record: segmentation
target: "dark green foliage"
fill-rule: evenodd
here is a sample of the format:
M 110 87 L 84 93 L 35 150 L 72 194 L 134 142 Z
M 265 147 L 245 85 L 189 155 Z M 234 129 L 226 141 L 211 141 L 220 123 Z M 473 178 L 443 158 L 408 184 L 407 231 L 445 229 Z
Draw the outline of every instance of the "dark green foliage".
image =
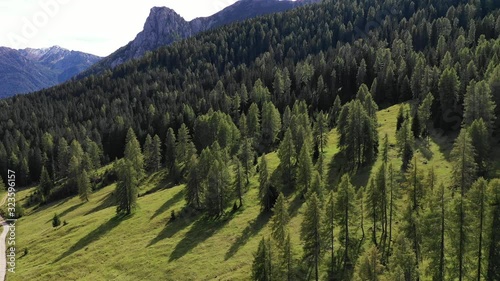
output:
M 405 120 L 405 116 L 404 111 L 405 113 L 404 106 L 405 105 L 401 105 L 399 108 L 398 114 L 397 116 L 396 131 L 399 131 L 403 124 Z
M 190 157 L 191 159 L 189 164 L 189 168 L 187 176 L 186 187 L 186 192 L 185 192 L 187 204 L 195 208 L 200 209 L 202 206 L 203 184 L 203 178 L 201 178 L 200 171 L 198 156 L 195 154 Z
M 339 144 L 341 152 L 344 153 L 347 164 L 355 169 L 365 164 L 371 163 L 375 158 L 378 151 L 378 134 L 376 130 L 376 119 L 370 116 L 370 112 L 365 109 L 367 108 L 372 111 L 372 106 L 371 98 L 369 98 L 365 101 L 366 107 L 361 100 L 357 99 L 344 105 L 339 117 L 338 125 L 338 129 L 340 133 L 339 140 Z
M 267 163 L 265 155 L 262 155 L 259 165 L 259 196 L 261 203 L 262 210 L 266 211 L 270 211 L 274 205 L 278 195 L 277 191 L 270 181 L 268 168 L 267 167 Z
M 53 227 L 57 227 L 60 226 L 61 222 L 59 215 L 57 214 L 58 213 L 54 214 L 54 216 L 52 220 L 52 225 Z
M 271 271 L 272 269 L 270 265 L 272 261 L 271 262 L 270 255 L 270 243 L 263 237 L 259 244 L 257 251 L 254 255 L 254 260 L 252 266 L 252 279 L 258 281 L 270 281 L 272 276 Z
M 414 136 L 409 124 L 410 120 L 405 120 L 402 125 L 399 131 L 397 131 L 396 136 L 398 152 L 402 160 L 402 165 L 401 169 L 404 171 L 406 170 L 413 156 L 414 150 Z
M 53 182 L 44 166 L 43 168 L 42 166 L 42 171 L 39 186 L 39 191 L 41 195 L 40 202 L 44 203 L 48 197 L 53 187 Z
M 170 127 L 167 132 L 167 134 L 165 144 L 165 165 L 171 173 L 173 170 L 175 170 L 176 150 L 175 151 L 176 138 L 174 130 Z
M 297 173 L 296 177 L 297 181 L 297 187 L 303 192 L 301 193 L 305 193 L 311 188 L 313 177 L 313 165 L 311 156 L 309 153 L 308 143 L 306 143 L 303 145 L 297 160 L 297 170 L 296 168 Z
M 417 109 L 412 119 L 411 130 L 415 138 L 420 138 L 422 128 L 421 127 L 419 114 Z
M 488 190 L 489 198 L 489 206 L 491 206 L 488 215 L 492 218 L 489 222 L 489 242 L 487 256 L 488 256 L 487 279 L 488 280 L 496 280 L 500 278 L 500 265 L 496 261 L 500 260 L 500 181 L 497 179 L 490 182 Z
M 304 213 L 304 219 L 301 225 L 301 238 L 303 241 L 304 259 L 309 267 L 309 268 L 313 267 L 313 275 L 315 280 L 319 280 L 319 267 L 323 249 L 323 240 L 321 234 L 322 210 L 320 201 L 315 193 L 312 193 L 306 202 L 306 205 Z
M 485 175 L 488 170 L 489 165 L 491 157 L 490 153 L 491 149 L 490 142 L 490 134 L 486 125 L 483 119 L 475 119 L 472 123 L 468 129 L 472 144 L 474 148 L 475 154 L 474 160 L 477 165 L 478 175 Z
M 273 239 L 275 240 L 278 246 L 281 250 L 285 250 L 284 246 L 286 241 L 287 233 L 288 235 L 287 225 L 290 219 L 287 209 L 287 205 L 283 193 L 280 193 L 273 208 L 273 216 L 271 220 L 271 231 Z

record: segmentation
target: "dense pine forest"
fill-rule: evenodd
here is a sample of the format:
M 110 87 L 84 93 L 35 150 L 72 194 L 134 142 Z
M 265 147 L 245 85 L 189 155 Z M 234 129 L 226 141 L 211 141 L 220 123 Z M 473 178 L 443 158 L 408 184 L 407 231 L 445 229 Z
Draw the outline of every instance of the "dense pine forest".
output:
M 17 170 L 19 186 L 37 186 L 24 207 L 41 206 L 76 195 L 85 203 L 93 192 L 115 182 L 116 215 L 133 215 L 143 178 L 163 170 L 167 187 L 184 185 L 185 208 L 201 216 L 215 220 L 245 207 L 245 197 L 253 177 L 257 178 L 258 196 L 262 214 L 269 216 L 270 235 L 264 236 L 254 252 L 250 279 L 257 280 L 500 280 L 500 179 L 499 167 L 494 151 L 499 142 L 500 122 L 500 23 L 500 2 L 491 0 L 356 0 L 334 0 L 312 5 L 227 26 L 175 43 L 104 73 L 31 94 L 0 100 L 0 170 Z M 451 164 L 451 175 L 442 175 L 437 168 L 420 164 L 432 158 L 429 147 L 431 141 L 445 136 L 454 139 L 447 157 Z M 300 245 L 290 239 L 290 216 L 290 204 L 303 204 L 304 217 L 300 227 Z M 397 104 L 399 111 L 391 117 L 397 124 L 395 134 L 379 136 L 381 124 L 390 120 L 378 120 L 377 113 Z M 338 150 L 331 163 L 325 160 L 325 150 L 334 141 Z M 267 158 L 274 151 L 280 165 L 271 173 Z M 361 186 L 355 178 L 373 168 Z M 103 174 L 96 172 L 105 165 L 113 166 Z M 327 138 L 332 129 L 336 132 L 336 140 Z M 292 194 L 298 194 L 299 202 L 289 200 Z

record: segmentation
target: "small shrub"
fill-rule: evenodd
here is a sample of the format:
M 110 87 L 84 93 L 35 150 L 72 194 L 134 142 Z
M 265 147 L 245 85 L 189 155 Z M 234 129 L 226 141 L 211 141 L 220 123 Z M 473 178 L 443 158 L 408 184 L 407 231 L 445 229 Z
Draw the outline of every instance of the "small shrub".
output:
M 54 215 L 54 216 L 52 220 L 52 225 L 53 227 L 57 227 L 60 226 L 61 223 L 60 218 L 57 213 L 55 214 Z
M 175 221 L 176 217 L 175 212 L 175 210 L 172 210 L 171 212 L 171 216 L 170 221 Z

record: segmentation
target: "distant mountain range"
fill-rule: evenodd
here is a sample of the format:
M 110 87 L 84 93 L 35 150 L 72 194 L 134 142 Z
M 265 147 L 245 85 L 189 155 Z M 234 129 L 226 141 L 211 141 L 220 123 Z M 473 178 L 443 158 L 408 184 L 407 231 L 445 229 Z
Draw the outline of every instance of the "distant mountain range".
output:
M 100 57 L 76 51 L 72 51 L 56 46 L 44 49 L 30 49 L 30 48 L 19 50 L 4 47 L 0 47 L 0 98 L 4 98 L 10 96 L 20 93 L 26 93 L 35 91 L 62 83 L 91 66 L 101 59 Z
M 80 78 L 99 73 L 104 70 L 115 67 L 129 60 L 141 57 L 148 51 L 153 51 L 163 46 L 171 44 L 176 41 L 193 36 L 201 32 L 227 24 L 259 16 L 288 10 L 300 6 L 311 3 L 320 2 L 320 0 L 299 0 L 295 1 L 281 0 L 241 0 L 211 16 L 199 18 L 187 21 L 173 10 L 166 7 L 156 7 L 152 8 L 142 31 L 137 35 L 135 39 L 102 60 L 78 76 Z

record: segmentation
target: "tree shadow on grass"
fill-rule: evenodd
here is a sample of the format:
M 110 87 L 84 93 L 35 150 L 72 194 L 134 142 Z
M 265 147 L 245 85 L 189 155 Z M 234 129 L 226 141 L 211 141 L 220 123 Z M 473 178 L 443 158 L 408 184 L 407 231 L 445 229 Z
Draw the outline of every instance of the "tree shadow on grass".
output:
M 225 256 L 225 260 L 229 259 L 243 246 L 247 243 L 250 238 L 254 236 L 266 225 L 269 220 L 271 216 L 271 212 L 261 212 L 258 217 L 251 222 L 243 231 L 240 237 L 237 239 L 226 253 Z
M 204 216 L 195 221 L 190 230 L 186 233 L 184 237 L 176 246 L 172 252 L 170 256 L 169 261 L 173 261 L 178 259 L 182 257 L 187 253 L 193 249 L 198 245 L 207 239 L 212 236 L 225 225 L 233 218 L 233 214 L 228 214 L 222 216 L 218 218 L 212 218 Z
M 98 240 L 114 228 L 119 225 L 122 221 L 126 220 L 131 217 L 130 215 L 126 216 L 118 215 L 113 217 L 86 235 L 82 238 L 75 244 L 69 249 L 56 259 L 53 263 L 56 263 L 63 259 L 80 250 L 86 247 L 93 242 Z
M 68 208 L 59 214 L 60 217 L 63 217 L 71 212 L 72 212 L 84 204 L 86 203 L 84 202 L 80 202 L 80 203 Z
M 75 210 L 84 204 L 86 202 L 81 202 L 81 203 L 74 205 L 68 208 L 59 214 L 59 218 L 60 216 L 61 218 L 73 211 Z M 52 221 L 54 219 L 50 218 L 47 222 L 47 223 Z
M 333 156 L 331 160 L 328 164 L 328 168 L 326 178 L 327 176 L 327 185 L 326 187 L 327 189 L 336 191 L 336 187 L 340 181 L 342 175 L 346 172 L 345 161 L 344 157 L 343 157 L 342 153 L 338 153 Z
M 102 210 L 110 207 L 116 204 L 116 202 L 113 191 L 99 201 L 100 203 L 99 205 L 95 207 L 91 210 L 86 213 L 85 216 Z
M 147 247 L 149 247 L 155 244 L 164 239 L 173 237 L 177 233 L 183 229 L 191 224 L 198 216 L 198 211 L 192 208 L 185 206 L 179 213 L 178 211 L 175 221 L 168 221 L 165 227 L 154 239 L 150 241 Z
M 184 195 L 184 189 L 180 189 L 177 193 L 168 200 L 158 209 L 155 212 L 150 219 L 151 220 L 160 215 L 169 209 L 170 207 L 178 202 L 183 199 Z

